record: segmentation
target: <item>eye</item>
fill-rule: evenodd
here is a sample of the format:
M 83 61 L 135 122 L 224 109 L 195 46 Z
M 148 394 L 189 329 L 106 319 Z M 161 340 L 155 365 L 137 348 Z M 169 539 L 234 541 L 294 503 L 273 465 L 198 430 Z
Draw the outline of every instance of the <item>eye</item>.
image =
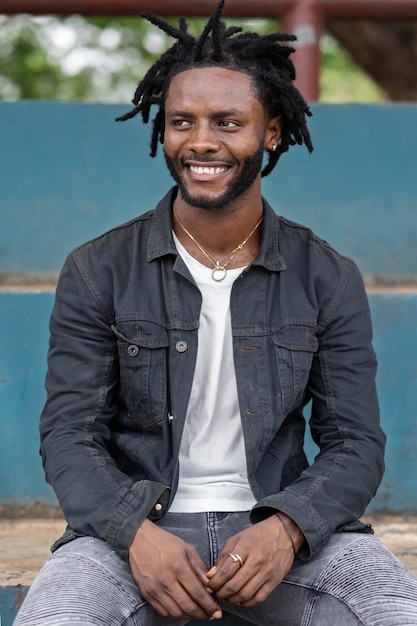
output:
M 173 119 L 171 123 L 172 126 L 177 129 L 186 129 L 190 127 L 190 122 L 186 120 L 182 119 Z
M 226 120 L 228 119 L 219 121 L 218 125 L 223 128 L 232 130 L 236 129 L 240 127 L 240 125 L 238 122 L 231 120 Z

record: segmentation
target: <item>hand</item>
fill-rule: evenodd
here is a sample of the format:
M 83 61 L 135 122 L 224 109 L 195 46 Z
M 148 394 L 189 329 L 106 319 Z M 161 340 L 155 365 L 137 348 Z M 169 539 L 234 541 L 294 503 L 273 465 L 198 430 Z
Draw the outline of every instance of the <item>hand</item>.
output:
M 179 538 L 160 528 L 146 519 L 137 531 L 129 551 L 129 561 L 133 576 L 140 589 L 142 595 L 161 616 L 173 619 L 220 619 L 222 615 L 221 610 L 208 587 L 209 580 L 206 573 L 207 569 L 196 549 Z
M 276 514 L 248 528 L 229 539 L 215 566 L 207 574 L 210 581 L 209 585 L 218 599 L 240 604 L 245 607 L 251 607 L 263 602 L 274 589 L 278 586 L 289 571 L 294 561 L 294 550 L 288 534 Z M 297 549 L 299 549 L 304 541 L 304 536 L 294 522 L 284 514 L 280 513 L 290 531 Z M 229 553 L 241 555 L 243 562 L 243 566 L 238 562 L 234 562 Z

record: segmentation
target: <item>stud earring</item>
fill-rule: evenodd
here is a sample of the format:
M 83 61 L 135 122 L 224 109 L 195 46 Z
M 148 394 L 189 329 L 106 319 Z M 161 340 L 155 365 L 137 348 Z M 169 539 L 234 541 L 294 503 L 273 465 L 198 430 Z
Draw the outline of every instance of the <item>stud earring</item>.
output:
M 274 143 L 271 148 L 271 151 L 274 152 L 276 151 L 277 147 Z

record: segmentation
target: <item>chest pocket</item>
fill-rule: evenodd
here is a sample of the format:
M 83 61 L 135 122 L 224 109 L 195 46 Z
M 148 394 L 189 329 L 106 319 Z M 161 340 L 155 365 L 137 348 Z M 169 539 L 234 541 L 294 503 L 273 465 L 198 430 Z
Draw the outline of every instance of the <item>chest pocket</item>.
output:
M 129 415 L 139 426 L 149 427 L 165 418 L 166 413 L 167 387 L 167 369 L 168 335 L 166 329 L 157 324 L 146 321 L 137 320 L 119 323 L 112 328 L 117 338 L 117 343 L 120 366 L 120 376 L 121 388 Z
M 308 381 L 314 354 L 318 349 L 318 340 L 314 333 L 314 328 L 312 327 L 300 324 L 289 324 L 281 329 L 273 335 L 273 339 L 279 374 L 281 387 L 282 407 L 284 414 L 287 414 L 299 405 L 304 396 Z

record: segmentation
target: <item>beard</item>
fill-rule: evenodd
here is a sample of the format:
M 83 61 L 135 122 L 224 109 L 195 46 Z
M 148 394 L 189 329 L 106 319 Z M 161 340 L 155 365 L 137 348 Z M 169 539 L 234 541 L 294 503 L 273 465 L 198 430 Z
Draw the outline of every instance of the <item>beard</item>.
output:
M 191 194 L 188 190 L 180 173 L 184 166 L 181 159 L 171 159 L 164 150 L 165 159 L 169 172 L 177 184 L 183 199 L 189 205 L 200 209 L 213 210 L 217 210 L 223 208 L 243 194 L 254 182 L 262 169 L 264 148 L 262 143 L 253 155 L 246 158 L 238 176 L 227 185 L 221 195 L 214 199 L 207 198 L 205 194 Z M 194 158 L 193 160 L 209 165 L 211 160 L 198 159 Z

